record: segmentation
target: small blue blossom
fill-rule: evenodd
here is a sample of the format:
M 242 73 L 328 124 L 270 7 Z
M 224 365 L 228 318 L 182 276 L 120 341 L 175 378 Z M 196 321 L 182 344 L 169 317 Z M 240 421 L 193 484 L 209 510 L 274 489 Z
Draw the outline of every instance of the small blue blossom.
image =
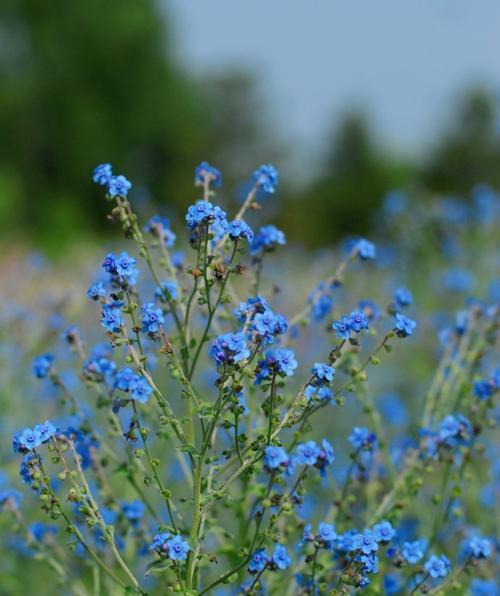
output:
M 493 550 L 492 544 L 490 540 L 483 538 L 479 536 L 474 536 L 469 542 L 467 546 L 467 552 L 475 559 L 487 559 L 491 554 Z
M 106 295 L 106 290 L 104 284 L 101 282 L 96 282 L 91 285 L 87 291 L 87 295 L 91 300 L 97 301 L 101 298 L 104 298 Z
M 254 238 L 254 234 L 252 230 L 248 224 L 242 220 L 234 220 L 228 223 L 227 230 L 228 234 L 232 240 L 242 239 L 246 239 L 251 244 Z
M 126 284 L 131 286 L 135 285 L 137 276 L 137 270 L 135 269 L 136 259 L 124 252 L 117 256 L 110 252 L 105 258 L 102 264 L 103 268 L 110 276 L 113 283 L 120 285 Z
M 20 504 L 23 497 L 21 493 L 16 490 L 12 489 L 6 489 L 1 491 L 0 492 L 0 511 L 4 507 L 8 507 L 9 509 L 14 510 L 18 509 Z
M 146 303 L 141 306 L 141 332 L 155 337 L 159 332 L 165 322 L 162 309 L 156 307 L 155 303 L 152 302 Z
M 117 176 L 112 176 L 109 181 L 108 186 L 108 194 L 112 197 L 120 196 L 121 197 L 127 197 L 128 191 L 132 188 L 132 184 L 124 175 L 119 175 Z
M 383 521 L 373 526 L 373 532 L 375 537 L 378 542 L 388 542 L 392 539 L 395 534 L 395 531 L 390 522 L 386 521 Z
M 168 297 L 173 300 L 177 300 L 179 296 L 179 290 L 178 286 L 176 282 L 172 280 L 166 280 L 162 282 L 161 287 L 157 287 L 155 291 L 155 298 L 161 302 L 166 302 Z
M 99 165 L 94 169 L 92 178 L 94 183 L 104 186 L 108 185 L 112 177 L 112 165 L 108 163 L 104 163 Z
M 316 385 L 320 386 L 328 384 L 332 382 L 335 374 L 335 369 L 329 365 L 321 362 L 317 362 L 312 366 L 311 372 L 314 377 L 313 381 Z
M 425 564 L 424 568 L 428 575 L 433 578 L 440 578 L 447 576 L 451 568 L 450 562 L 444 554 L 439 557 L 432 555 Z
M 361 535 L 359 544 L 359 548 L 363 554 L 368 555 L 378 550 L 379 547 L 374 533 L 369 530 L 365 530 Z
M 159 215 L 154 215 L 143 228 L 145 232 L 148 232 L 159 238 L 164 245 L 168 248 L 172 248 L 174 246 L 176 239 L 176 235 L 170 228 L 170 223 L 168 219 Z
M 194 205 L 189 206 L 185 219 L 189 229 L 194 230 L 202 224 L 211 225 L 215 223 L 225 230 L 227 227 L 227 219 L 226 214 L 220 207 L 212 205 L 209 201 L 198 200 Z
M 117 334 L 121 331 L 123 323 L 122 314 L 122 309 L 123 303 L 119 301 L 115 301 L 110 303 L 104 304 L 102 308 L 101 324 L 108 332 Z
M 132 399 L 140 402 L 141 403 L 146 403 L 148 398 L 153 391 L 153 389 L 145 378 L 139 375 L 135 375 L 130 384 L 130 395 Z
M 272 562 L 278 569 L 283 570 L 287 569 L 291 565 L 292 561 L 289 555 L 285 546 L 278 544 L 276 544 L 271 558 Z
M 32 364 L 32 370 L 35 377 L 40 378 L 46 378 L 50 374 L 55 358 L 52 354 L 46 353 L 35 358 Z
M 218 337 L 217 339 L 213 341 L 210 350 L 210 355 L 215 361 L 218 367 L 224 364 L 234 364 L 246 359 L 250 356 L 250 351 L 248 348 L 245 336 L 241 333 L 228 333 Z
M 464 416 L 460 414 L 455 415 L 449 415 L 440 423 L 439 430 L 439 439 L 449 447 L 453 447 L 458 444 L 464 444 L 469 441 L 472 436 L 473 430 L 470 421 Z
M 284 448 L 278 446 L 270 445 L 265 448 L 264 453 L 264 464 L 267 469 L 272 470 L 287 466 L 289 462 L 289 457 L 286 452 Z
M 265 359 L 260 361 L 257 367 L 257 380 L 259 381 L 269 378 L 273 372 L 281 376 L 292 376 L 298 365 L 293 351 L 291 350 L 281 348 L 276 350 L 270 350 L 265 354 Z
M 368 428 L 362 427 L 354 427 L 348 440 L 353 447 L 357 450 L 366 449 L 372 451 L 376 446 L 377 439 L 375 434 L 371 432 Z
M 143 502 L 137 499 L 130 502 L 123 503 L 121 507 L 122 511 L 125 516 L 133 525 L 137 525 L 143 516 L 145 512 L 145 506 Z
M 413 301 L 413 297 L 411 291 L 406 288 L 402 287 L 396 290 L 394 294 L 394 300 L 397 306 L 403 308 L 401 307 L 406 307 L 411 305 Z
M 478 578 L 474 578 L 471 582 L 470 587 L 470 596 L 498 596 L 497 584 L 495 580 L 487 580 Z
M 406 337 L 411 336 L 416 326 L 416 322 L 406 317 L 400 313 L 395 314 L 396 321 L 394 329 L 396 333 L 399 337 Z
M 251 574 L 255 574 L 261 572 L 266 566 L 268 562 L 269 558 L 267 551 L 263 548 L 261 548 L 254 552 L 251 558 L 248 566 L 248 570 Z
M 337 536 L 334 525 L 323 522 L 320 522 L 318 526 L 318 538 L 329 546 L 336 540 Z
M 474 382 L 473 387 L 473 395 L 478 398 L 482 400 L 486 400 L 493 394 L 496 389 L 495 385 L 492 381 L 485 379 Z
M 205 181 L 207 181 L 209 185 L 211 182 L 217 188 L 221 186 L 222 178 L 221 172 L 217 169 L 208 163 L 203 160 L 195 169 L 195 176 L 194 180 L 196 185 L 204 185 Z
M 254 171 L 253 175 L 256 185 L 267 193 L 272 194 L 274 193 L 278 185 L 279 179 L 279 175 L 277 170 L 273 165 L 269 164 L 270 165 L 261 165 L 258 169 Z
M 320 450 L 315 441 L 310 440 L 305 443 L 297 445 L 297 461 L 300 465 L 315 466 L 317 459 L 320 454 Z
M 35 449 L 42 444 L 42 438 L 41 434 L 37 429 L 26 428 L 18 434 L 18 439 L 19 449 L 23 451 L 31 451 Z
M 168 548 L 168 556 L 171 560 L 178 561 L 185 561 L 188 553 L 191 549 L 187 541 L 185 541 L 180 535 L 176 535 L 168 540 L 166 544 Z
M 341 319 L 334 321 L 332 327 L 338 337 L 344 340 L 348 340 L 350 336 L 351 328 L 351 322 L 349 317 L 343 316 Z
M 375 245 L 371 242 L 363 238 L 361 238 L 356 241 L 354 248 L 355 251 L 358 255 L 361 260 L 371 260 L 375 259 L 376 255 L 376 249 Z
M 425 542 L 421 541 L 416 541 L 412 542 L 405 542 L 402 548 L 401 553 L 406 562 L 413 565 L 419 562 L 423 558 L 424 554 L 425 546 Z
M 279 245 L 285 245 L 286 241 L 285 234 L 275 226 L 272 224 L 260 227 L 251 244 L 250 249 L 250 253 L 253 255 L 257 255 L 261 252 L 271 252 Z
M 153 540 L 149 547 L 150 550 L 165 551 L 165 547 L 166 543 L 171 536 L 170 532 L 161 532 L 154 535 Z
M 271 309 L 267 308 L 263 312 L 259 312 L 254 315 L 252 323 L 253 323 L 250 327 L 250 335 L 254 340 L 268 345 L 273 343 L 275 338 L 286 333 L 288 327 L 288 323 L 285 317 L 278 313 L 274 313 Z
M 114 379 L 114 386 L 115 388 L 126 392 L 130 390 L 131 383 L 137 374 L 129 367 L 124 367 L 118 371 Z

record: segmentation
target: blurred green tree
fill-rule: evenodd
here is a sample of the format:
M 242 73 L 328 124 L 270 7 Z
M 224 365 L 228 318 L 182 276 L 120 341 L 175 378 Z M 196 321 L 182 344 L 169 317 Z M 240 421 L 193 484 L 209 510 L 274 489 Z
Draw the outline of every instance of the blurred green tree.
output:
M 311 246 L 318 246 L 333 242 L 347 233 L 362 234 L 367 230 L 374 210 L 389 190 L 407 185 L 412 176 L 412 167 L 401 159 L 397 159 L 378 142 L 371 129 L 367 118 L 361 111 L 347 112 L 332 133 L 324 164 L 317 178 L 297 196 L 290 196 L 289 203 L 290 208 L 286 210 L 287 224 L 302 241 Z
M 500 136 L 499 132 L 500 114 L 500 106 L 498 97 L 482 87 L 466 90 L 459 98 L 447 128 L 439 136 L 433 148 L 429 151 L 423 167 L 422 178 L 425 185 L 432 190 L 440 192 L 468 193 L 472 186 L 480 182 L 500 188 Z
M 136 187 L 143 184 L 162 202 L 182 197 L 191 181 L 193 165 L 205 156 L 210 137 L 206 114 L 207 105 L 198 86 L 180 73 L 172 59 L 169 42 L 171 36 L 163 14 L 159 15 L 154 0 L 80 0 L 45 2 L 33 0 L 3 0 L 0 7 L 0 128 L 2 135 L 0 154 L 0 224 L 3 234 L 18 227 L 57 245 L 79 231 L 86 233 L 100 222 L 105 208 L 99 190 L 92 187 L 90 180 L 91 171 L 96 162 L 109 161 L 133 180 Z

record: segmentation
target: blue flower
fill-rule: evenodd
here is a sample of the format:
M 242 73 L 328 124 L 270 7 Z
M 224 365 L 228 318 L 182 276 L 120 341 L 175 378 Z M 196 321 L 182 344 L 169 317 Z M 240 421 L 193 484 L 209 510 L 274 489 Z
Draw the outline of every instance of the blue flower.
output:
M 366 449 L 371 451 L 375 448 L 377 440 L 376 435 L 367 428 L 363 427 L 354 427 L 348 440 L 353 447 L 357 450 Z
M 42 435 L 37 429 L 26 428 L 17 435 L 17 439 L 20 451 L 31 451 L 35 449 L 42 444 Z
M 128 520 L 134 525 L 138 523 L 143 516 L 145 511 L 145 505 L 141 500 L 135 499 L 134 501 L 128 502 L 123 503 L 121 507 L 123 513 Z
M 450 562 L 444 554 L 439 557 L 432 555 L 425 564 L 424 567 L 425 571 L 433 578 L 441 578 L 447 576 L 451 568 Z
M 108 332 L 113 333 L 120 333 L 123 324 L 122 315 L 122 309 L 123 303 L 119 301 L 115 301 L 110 303 L 104 304 L 102 308 L 101 324 Z
M 156 336 L 159 332 L 165 322 L 162 310 L 156 307 L 155 303 L 151 302 L 150 303 L 146 303 L 141 306 L 141 323 L 142 327 L 141 329 L 142 333 L 148 334 L 151 336 Z
M 269 558 L 267 551 L 263 548 L 261 548 L 254 552 L 250 560 L 248 567 L 248 571 L 253 574 L 255 574 L 263 570 L 266 566 L 268 562 Z
M 241 333 L 228 333 L 218 337 L 217 339 L 212 342 L 210 349 L 210 355 L 215 360 L 217 367 L 218 367 L 224 364 L 234 364 L 246 359 L 250 356 L 250 351 L 248 348 L 245 336 Z
M 256 185 L 267 193 L 274 193 L 278 185 L 279 179 L 279 175 L 277 170 L 273 165 L 269 164 L 270 165 L 261 165 L 258 169 L 254 171 L 253 175 Z
M 375 259 L 376 255 L 376 249 L 375 245 L 371 242 L 363 238 L 361 238 L 356 241 L 354 248 L 360 259 L 365 260 L 371 260 Z
M 187 541 L 186 541 L 179 535 L 174 535 L 173 537 L 169 538 L 166 544 L 168 551 L 168 557 L 172 560 L 177 560 L 182 561 L 186 560 L 188 553 L 191 549 Z
M 329 546 L 331 546 L 331 543 L 337 538 L 337 534 L 335 530 L 335 526 L 333 524 L 329 524 L 324 522 L 320 522 L 318 526 L 318 538 Z
M 368 555 L 373 552 L 377 551 L 379 547 L 375 535 L 369 530 L 365 530 L 361 535 L 359 544 L 359 548 L 363 554 Z
M 373 532 L 377 541 L 380 542 L 388 542 L 392 539 L 395 534 L 395 531 L 390 522 L 386 521 L 382 521 L 373 527 Z
M 176 235 L 170 228 L 170 223 L 168 219 L 159 215 L 153 215 L 144 227 L 144 231 L 152 234 L 160 239 L 166 247 L 171 248 L 174 246 L 176 239 Z
M 41 458 L 35 454 L 31 453 L 26 453 L 21 461 L 19 469 L 19 474 L 23 482 L 24 483 L 30 486 L 35 482 L 35 477 L 39 471 L 39 462 Z
M 34 432 L 38 434 L 41 443 L 46 443 L 56 434 L 57 430 L 56 426 L 52 422 L 47 420 L 44 423 L 35 425 Z
M 493 382 L 484 378 L 483 380 L 479 380 L 474 382 L 473 387 L 473 395 L 481 400 L 485 400 L 489 398 L 494 392 L 496 388 Z
M 354 530 L 351 530 L 337 536 L 337 548 L 342 551 L 347 552 L 354 552 L 360 548 L 361 538 L 361 534 L 360 534 Z
M 125 367 L 118 371 L 114 379 L 114 386 L 115 388 L 126 392 L 130 390 L 130 386 L 136 375 L 136 373 L 129 367 Z
M 469 441 L 472 436 L 473 430 L 471 423 L 466 417 L 460 414 L 455 415 L 449 415 L 440 423 L 439 430 L 439 439 L 449 447 L 453 447 L 458 444 L 463 444 Z
M 475 559 L 487 559 L 491 554 L 493 549 L 492 544 L 488 539 L 477 536 L 472 538 L 469 542 L 467 546 L 467 550 L 470 555 Z
M 153 540 L 149 547 L 150 550 L 155 550 L 163 552 L 167 551 L 165 547 L 168 540 L 172 535 L 168 532 L 161 532 L 154 535 Z
M 350 325 L 350 329 L 357 333 L 362 332 L 360 331 L 365 330 L 369 328 L 368 320 L 364 313 L 360 311 L 354 311 L 349 315 Z
M 413 565 L 419 562 L 424 556 L 425 542 L 418 540 L 420 541 L 409 542 L 405 542 L 401 551 L 401 553 L 406 562 Z
M 300 465 L 315 466 L 317 459 L 320 454 L 320 450 L 315 441 L 310 440 L 305 443 L 297 445 L 297 461 Z
M 329 365 L 321 362 L 316 362 L 313 366 L 311 370 L 314 377 L 313 381 L 316 385 L 321 386 L 332 382 L 335 374 L 335 369 Z
M 132 186 L 131 182 L 123 175 L 116 176 L 112 176 L 108 184 L 108 192 L 111 197 L 119 196 L 122 197 L 126 197 L 128 193 Z
M 0 492 L 0 511 L 3 507 L 7 506 L 11 509 L 18 509 L 21 501 L 23 497 L 21 493 L 14 489 L 6 489 L 1 491 Z
M 289 555 L 285 546 L 276 543 L 272 557 L 272 561 L 277 568 L 281 570 L 284 570 L 290 566 L 292 561 Z
M 470 587 L 470 596 L 498 596 L 497 584 L 495 580 L 487 580 L 478 578 L 474 578 L 471 582 Z
M 411 305 L 413 301 L 413 297 L 411 291 L 406 288 L 402 287 L 396 290 L 394 294 L 394 300 L 398 307 L 405 307 Z
M 378 557 L 373 552 L 368 554 L 362 554 L 357 556 L 355 559 L 363 564 L 363 573 L 378 573 Z
M 148 398 L 153 391 L 153 389 L 145 378 L 139 375 L 135 375 L 130 384 L 130 392 L 131 398 L 142 403 L 146 403 Z
M 195 169 L 195 176 L 194 180 L 196 185 L 204 185 L 205 181 L 207 181 L 209 185 L 211 182 L 217 188 L 221 186 L 222 177 L 220 171 L 203 160 Z
M 248 224 L 242 220 L 233 220 L 228 224 L 227 229 L 227 233 L 229 234 L 230 238 L 234 240 L 239 239 L 246 239 L 250 244 L 254 238 L 254 234 L 252 230 Z
M 253 320 L 253 319 L 257 313 L 262 313 L 269 309 L 270 310 L 269 306 L 265 298 L 259 295 L 255 297 L 251 297 L 245 302 L 240 302 L 239 307 L 233 310 L 233 313 L 238 319 L 241 323 L 245 323 L 249 320 Z
M 167 298 L 170 298 L 175 301 L 178 297 L 179 291 L 178 286 L 176 282 L 172 280 L 166 280 L 161 283 L 161 287 L 157 287 L 155 291 L 155 298 L 162 302 L 166 302 Z
M 267 469 L 272 470 L 287 466 L 289 462 L 289 457 L 286 452 L 284 448 L 278 446 L 270 445 L 265 448 L 264 453 L 264 464 Z
M 255 256 L 261 252 L 270 252 L 274 250 L 277 245 L 286 245 L 286 239 L 284 233 L 272 224 L 260 227 L 252 242 L 250 248 L 250 253 Z
M 270 377 L 273 372 L 281 376 L 291 376 L 298 365 L 292 350 L 284 349 L 278 349 L 276 350 L 269 350 L 266 354 L 264 359 L 259 362 L 256 369 L 257 375 L 257 382 Z
M 91 285 L 87 291 L 87 296 L 93 300 L 97 301 L 99 298 L 104 297 L 106 296 L 106 292 L 104 284 L 101 282 L 96 282 Z
M 262 312 L 259 312 L 253 316 L 253 323 L 250 328 L 251 334 L 255 335 L 254 340 L 267 344 L 272 344 L 277 336 L 284 334 L 288 328 L 288 323 L 286 319 L 282 314 L 274 313 L 271 309 L 267 308 Z
M 191 230 L 195 230 L 199 226 L 203 224 L 210 225 L 216 223 L 225 230 L 227 227 L 227 220 L 225 212 L 220 207 L 212 205 L 209 201 L 198 200 L 194 205 L 189 206 L 185 219 L 188 226 Z
M 34 375 L 38 378 L 46 378 L 50 374 L 55 358 L 52 354 L 46 353 L 35 358 L 32 364 L 32 371 Z
M 411 336 L 416 326 L 416 322 L 406 317 L 400 313 L 395 313 L 396 321 L 394 329 L 396 333 L 399 337 L 403 337 Z
M 102 264 L 104 269 L 110 276 L 112 282 L 120 285 L 124 284 L 135 285 L 138 271 L 135 268 L 136 262 L 136 258 L 129 256 L 127 252 L 123 252 L 117 256 L 110 252 L 105 258 Z
M 344 316 L 340 319 L 335 321 L 332 326 L 337 336 L 344 340 L 348 340 L 350 336 L 351 326 L 351 322 L 349 317 Z
M 93 175 L 93 182 L 103 186 L 108 185 L 112 177 L 112 168 L 111 164 L 107 163 L 103 163 L 94 168 Z

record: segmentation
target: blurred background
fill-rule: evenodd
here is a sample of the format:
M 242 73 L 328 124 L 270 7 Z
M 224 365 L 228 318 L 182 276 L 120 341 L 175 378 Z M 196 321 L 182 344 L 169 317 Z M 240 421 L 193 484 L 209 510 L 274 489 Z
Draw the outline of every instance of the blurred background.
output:
M 90 183 L 93 165 L 107 160 L 134 182 L 133 202 L 147 212 L 158 208 L 174 217 L 196 198 L 192 185 L 193 167 L 204 158 L 223 171 L 225 201 L 236 199 L 245 191 L 241 184 L 259 163 L 274 162 L 283 178 L 274 212 L 288 236 L 307 248 L 328 245 L 347 233 L 367 233 L 373 214 L 389 191 L 397 188 L 431 202 L 437 193 L 466 196 L 477 182 L 500 187 L 500 62 L 500 4 L 494 0 L 483 0 L 479 5 L 463 0 L 425 0 L 409 3 L 387 0 L 375 3 L 318 1 L 256 0 L 247 3 L 189 0 L 77 0 L 42 3 L 31 0 L 2 0 L 0 10 L 0 232 L 3 244 L 39 249 L 53 256 L 66 244 L 109 233 L 100 189 Z

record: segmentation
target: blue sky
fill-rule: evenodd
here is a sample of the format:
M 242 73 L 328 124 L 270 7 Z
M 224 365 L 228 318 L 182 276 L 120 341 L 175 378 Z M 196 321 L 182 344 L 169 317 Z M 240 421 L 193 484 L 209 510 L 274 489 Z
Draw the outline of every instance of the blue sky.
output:
M 297 142 L 304 152 L 319 150 L 327 132 L 342 110 L 352 105 L 366 108 L 373 117 L 377 129 L 393 148 L 418 153 L 433 136 L 434 131 L 445 124 L 455 93 L 467 84 L 484 83 L 496 90 L 500 90 L 500 0 L 494 0 L 238 0 L 163 0 L 172 15 L 179 59 L 196 73 L 240 66 L 249 68 L 259 76 L 264 97 L 269 103 L 273 123 L 288 140 Z

